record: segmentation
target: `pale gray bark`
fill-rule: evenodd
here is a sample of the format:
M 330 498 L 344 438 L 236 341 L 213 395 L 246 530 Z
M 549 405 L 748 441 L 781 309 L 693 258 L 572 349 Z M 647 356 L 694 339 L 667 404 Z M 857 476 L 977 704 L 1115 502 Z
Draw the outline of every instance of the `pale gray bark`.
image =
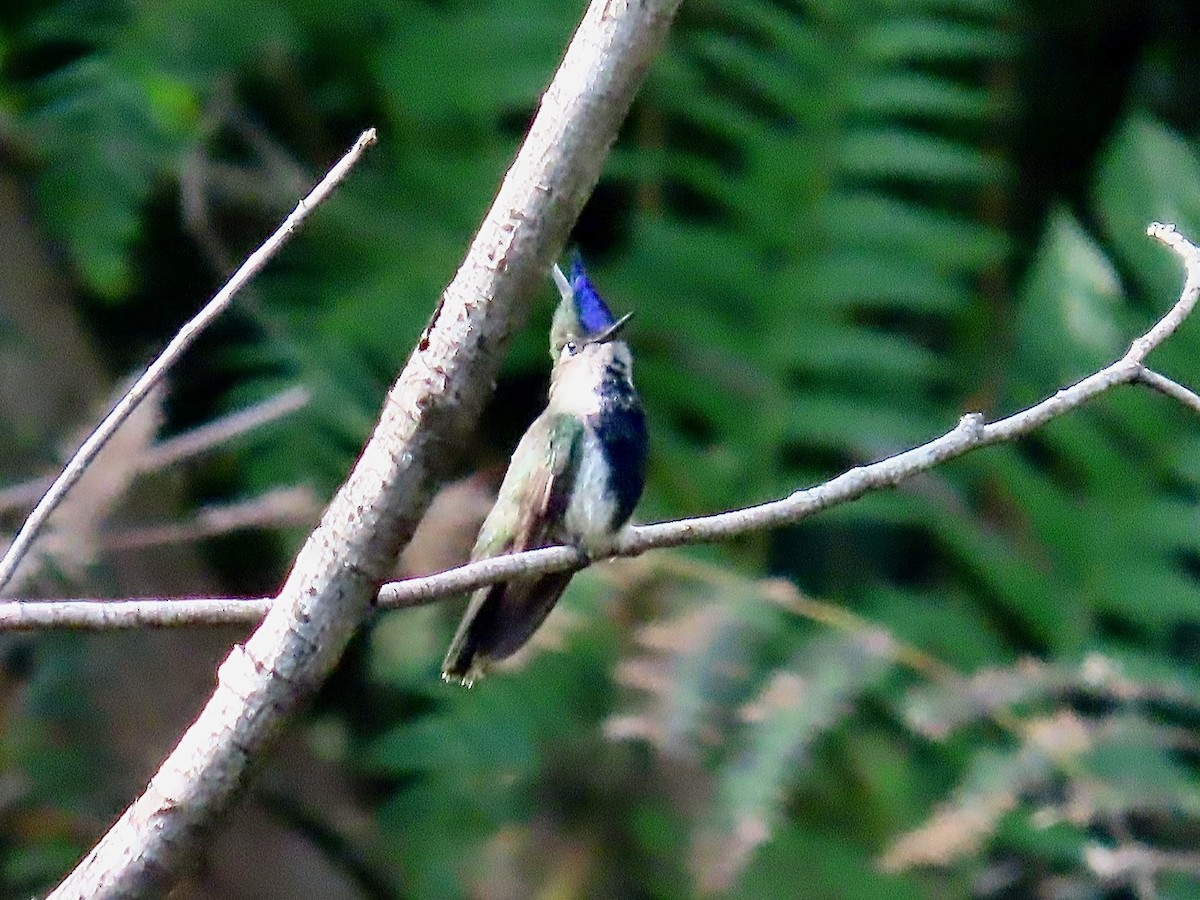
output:
M 200 842 L 243 785 L 252 762 L 269 748 L 290 716 L 320 685 L 369 611 L 380 585 L 412 532 L 454 448 L 467 435 L 494 381 L 508 340 L 596 182 L 602 163 L 648 66 L 665 37 L 679 0 L 594 0 L 545 96 L 529 133 L 459 271 L 444 293 L 435 315 L 386 400 L 380 420 L 361 457 L 298 556 L 288 580 L 260 627 L 244 645 L 236 646 L 219 669 L 216 692 L 143 793 L 52 895 L 56 898 L 137 897 L 162 893 L 200 850 Z

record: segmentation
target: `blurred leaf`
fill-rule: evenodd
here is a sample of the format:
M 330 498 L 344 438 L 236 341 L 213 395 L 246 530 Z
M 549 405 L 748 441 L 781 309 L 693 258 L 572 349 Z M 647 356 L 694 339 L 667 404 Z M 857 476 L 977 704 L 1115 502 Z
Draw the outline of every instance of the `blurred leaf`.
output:
M 745 746 L 727 762 L 718 778 L 712 813 L 701 824 L 694 846 L 693 865 L 700 888 L 708 892 L 728 890 L 757 848 L 768 842 L 781 821 L 787 787 L 795 781 L 814 742 L 850 715 L 864 692 L 878 683 L 892 666 L 890 642 L 867 636 L 821 640 L 798 656 L 789 667 L 772 673 L 758 696 L 740 708 L 740 716 L 746 728 Z
M 184 87 L 164 75 L 136 74 L 111 58 L 96 56 L 73 63 L 43 80 L 38 91 L 38 110 L 29 122 L 44 150 L 48 172 L 39 182 L 39 201 L 49 227 L 66 245 L 86 284 L 100 294 L 113 299 L 133 288 L 129 256 L 140 229 L 142 206 L 156 182 L 174 168 L 174 158 L 197 120 L 197 104 Z

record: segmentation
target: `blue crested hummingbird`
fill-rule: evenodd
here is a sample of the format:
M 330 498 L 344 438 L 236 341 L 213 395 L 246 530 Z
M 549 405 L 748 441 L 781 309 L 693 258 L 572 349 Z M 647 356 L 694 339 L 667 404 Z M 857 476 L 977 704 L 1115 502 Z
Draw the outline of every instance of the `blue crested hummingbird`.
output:
M 472 560 L 559 544 L 572 544 L 591 554 L 604 550 L 629 519 L 643 490 L 648 440 L 644 411 L 632 383 L 630 347 L 619 337 L 632 312 L 616 320 L 588 278 L 578 254 L 574 255 L 568 280 L 556 264 L 552 272 L 561 296 L 551 327 L 550 348 L 553 365 L 547 408 L 530 426 L 515 450 L 495 503 L 482 526 L 471 555 Z M 469 685 L 486 671 L 488 664 L 511 656 L 529 640 L 564 592 L 572 573 L 551 573 L 516 578 L 475 591 L 443 662 L 443 679 Z

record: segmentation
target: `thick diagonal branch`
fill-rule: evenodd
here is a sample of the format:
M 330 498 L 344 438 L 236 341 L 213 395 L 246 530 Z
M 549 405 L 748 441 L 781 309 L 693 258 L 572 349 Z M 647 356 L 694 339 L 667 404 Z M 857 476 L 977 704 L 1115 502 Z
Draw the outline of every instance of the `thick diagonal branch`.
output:
M 679 0 L 642 0 L 636 4 L 593 0 L 545 96 L 531 129 L 462 265 L 386 401 L 378 425 L 353 470 L 299 554 L 284 587 L 261 626 L 222 663 L 214 695 L 139 798 L 53 894 L 54 898 L 132 897 L 160 893 L 198 852 L 200 841 L 243 784 L 252 761 L 265 753 L 291 714 L 317 689 L 372 606 L 379 587 L 414 528 L 453 449 L 471 428 L 496 376 L 506 344 L 599 176 L 601 165 L 653 56 L 662 43 Z

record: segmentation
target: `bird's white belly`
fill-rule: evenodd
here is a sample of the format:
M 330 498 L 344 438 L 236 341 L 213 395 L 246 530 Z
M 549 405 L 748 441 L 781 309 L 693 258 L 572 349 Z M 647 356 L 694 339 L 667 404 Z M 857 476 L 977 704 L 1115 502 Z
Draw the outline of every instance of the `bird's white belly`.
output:
M 587 549 L 605 544 L 611 536 L 611 525 L 615 511 L 615 501 L 609 489 L 609 473 L 607 464 L 599 442 L 591 428 L 587 428 L 584 433 L 580 464 L 565 515 L 564 524 L 568 533 L 572 535 Z

